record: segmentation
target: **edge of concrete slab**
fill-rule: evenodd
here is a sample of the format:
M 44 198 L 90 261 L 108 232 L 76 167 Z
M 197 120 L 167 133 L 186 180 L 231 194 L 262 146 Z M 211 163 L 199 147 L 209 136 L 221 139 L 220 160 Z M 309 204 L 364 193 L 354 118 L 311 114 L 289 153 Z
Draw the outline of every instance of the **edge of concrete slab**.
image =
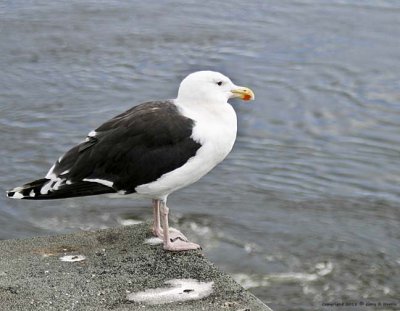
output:
M 146 240 L 151 238 L 150 225 L 146 223 L 136 225 L 95 231 L 86 231 L 64 235 L 0 241 L 0 299 L 3 310 L 179 310 L 271 310 L 268 306 L 243 288 L 230 277 L 222 272 L 204 257 L 200 251 L 174 253 L 163 251 L 161 244 L 146 244 Z M 148 300 L 140 303 L 131 293 L 144 292 Z M 167 282 L 172 280 L 183 280 L 188 282 L 177 286 L 175 290 Z M 203 291 L 201 284 L 212 284 L 211 290 Z M 175 292 L 175 298 L 168 298 L 168 292 Z M 157 304 L 160 300 L 173 302 Z M 184 301 L 188 296 L 191 300 Z

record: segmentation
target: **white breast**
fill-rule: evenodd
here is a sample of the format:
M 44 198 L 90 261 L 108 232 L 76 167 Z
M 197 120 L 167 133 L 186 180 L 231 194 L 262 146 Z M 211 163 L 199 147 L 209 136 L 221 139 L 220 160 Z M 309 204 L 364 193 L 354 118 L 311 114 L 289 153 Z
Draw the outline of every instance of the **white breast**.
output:
M 229 103 L 219 104 L 212 107 L 204 107 L 204 105 L 200 105 L 189 107 L 177 104 L 182 114 L 194 120 L 195 124 L 191 138 L 202 145 L 194 156 L 183 166 L 161 176 L 157 181 L 138 186 L 135 190 L 138 194 L 153 198 L 157 198 L 161 199 L 165 198 L 171 193 L 179 189 L 195 182 L 206 174 L 211 170 L 229 154 L 235 142 L 237 129 L 237 120 L 235 111 Z

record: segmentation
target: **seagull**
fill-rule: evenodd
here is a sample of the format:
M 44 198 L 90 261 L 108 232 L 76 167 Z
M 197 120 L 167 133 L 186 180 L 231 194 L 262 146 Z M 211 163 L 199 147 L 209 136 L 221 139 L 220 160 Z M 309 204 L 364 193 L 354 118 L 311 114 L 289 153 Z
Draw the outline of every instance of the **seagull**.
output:
M 195 182 L 208 173 L 229 154 L 235 142 L 237 131 L 237 118 L 234 109 L 227 101 L 232 98 L 239 98 L 246 101 L 254 99 L 254 92 L 249 88 L 235 85 L 229 78 L 220 73 L 212 71 L 199 71 L 190 74 L 181 82 L 176 100 L 151 101 L 140 104 L 109 120 L 95 130 L 90 132 L 84 140 L 60 157 L 50 169 L 45 177 L 7 191 L 7 197 L 15 199 L 38 200 L 57 199 L 113 193 L 151 199 L 153 207 L 153 234 L 163 240 L 163 248 L 168 251 L 185 251 L 201 248 L 198 244 L 191 242 L 179 230 L 169 227 L 168 221 L 169 209 L 167 205 L 167 197 L 175 191 Z

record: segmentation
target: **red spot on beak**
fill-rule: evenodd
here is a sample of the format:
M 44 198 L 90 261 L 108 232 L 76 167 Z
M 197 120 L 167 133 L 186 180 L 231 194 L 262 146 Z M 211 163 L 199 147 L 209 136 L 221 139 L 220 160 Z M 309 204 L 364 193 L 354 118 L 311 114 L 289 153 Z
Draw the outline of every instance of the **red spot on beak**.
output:
M 243 96 L 243 100 L 247 101 L 251 99 L 251 95 L 247 94 L 246 94 L 244 95 Z

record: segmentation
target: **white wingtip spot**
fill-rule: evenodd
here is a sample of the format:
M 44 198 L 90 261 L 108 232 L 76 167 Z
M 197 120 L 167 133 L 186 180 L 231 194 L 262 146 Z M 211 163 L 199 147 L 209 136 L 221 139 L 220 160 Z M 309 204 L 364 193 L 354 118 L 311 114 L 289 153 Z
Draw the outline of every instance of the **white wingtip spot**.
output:
M 98 134 L 97 133 L 96 131 L 92 131 L 86 136 L 90 137 L 94 137 Z
M 52 191 L 58 190 L 61 185 L 65 180 L 66 179 L 57 178 L 55 183 L 51 188 Z
M 55 163 L 50 169 L 46 175 L 45 178 L 48 179 L 52 179 L 56 178 L 56 176 L 53 172 L 54 169 L 56 165 Z
M 113 182 L 107 180 L 99 179 L 92 179 L 87 178 L 83 179 L 83 181 L 92 182 L 98 183 L 106 186 L 111 187 L 113 186 Z
M 46 193 L 47 195 L 50 190 L 53 183 L 51 180 L 45 184 L 40 190 L 40 193 L 44 195 L 45 195 Z
M 151 305 L 163 304 L 175 302 L 182 302 L 184 301 L 201 299 L 210 295 L 213 291 L 212 287 L 213 287 L 214 282 L 201 282 L 197 280 L 193 279 L 174 279 L 164 282 L 171 287 L 162 288 L 150 289 L 140 292 L 131 293 L 126 296 L 128 300 L 146 304 Z
M 22 194 L 19 192 L 15 192 L 11 198 L 16 199 L 22 199 L 24 197 L 23 194 Z
M 30 197 L 35 197 L 35 193 L 34 190 L 31 190 L 29 194 Z

